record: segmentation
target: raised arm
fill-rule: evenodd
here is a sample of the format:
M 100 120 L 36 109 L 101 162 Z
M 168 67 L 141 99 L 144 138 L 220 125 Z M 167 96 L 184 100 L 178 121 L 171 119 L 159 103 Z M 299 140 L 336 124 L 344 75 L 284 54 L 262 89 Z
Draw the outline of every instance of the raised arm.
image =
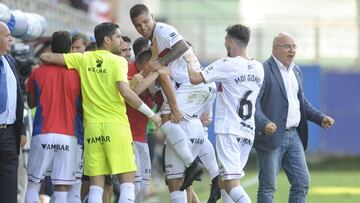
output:
M 181 40 L 172 46 L 170 52 L 169 52 L 164 56 L 159 59 L 159 61 L 161 64 L 162 65 L 166 65 L 178 58 L 182 56 L 189 48 L 185 41 L 183 40 Z
M 205 82 L 204 78 L 201 73 L 202 72 L 198 72 L 193 69 L 194 60 L 194 56 L 192 52 L 187 52 L 184 56 L 184 58 L 188 65 L 188 71 L 189 79 L 192 84 L 198 84 L 203 83 Z
M 40 59 L 43 63 L 48 64 L 53 64 L 63 66 L 67 65 L 65 64 L 65 60 L 63 54 L 55 53 L 44 53 L 40 55 Z

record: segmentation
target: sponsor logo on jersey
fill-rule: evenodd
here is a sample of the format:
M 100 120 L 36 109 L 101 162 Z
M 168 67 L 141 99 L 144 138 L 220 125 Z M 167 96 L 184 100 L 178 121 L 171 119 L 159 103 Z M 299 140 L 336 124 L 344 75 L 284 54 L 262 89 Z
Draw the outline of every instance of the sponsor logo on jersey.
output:
M 96 62 L 96 68 L 94 67 L 90 67 L 86 70 L 88 70 L 88 72 L 101 73 L 107 73 L 107 69 L 103 68 L 102 69 L 103 60 L 99 59 L 97 59 Z
M 236 138 L 237 142 L 243 145 L 252 145 L 252 143 L 250 139 L 244 138 L 238 138 L 240 137 Z
M 89 144 L 101 143 L 100 144 L 107 142 L 111 142 L 110 137 L 108 136 L 104 136 L 102 135 L 97 137 L 87 138 L 88 145 Z
M 51 144 L 41 144 L 43 149 L 46 150 L 63 151 L 69 151 L 69 145 L 52 144 Z
M 204 139 L 202 138 L 190 138 L 191 143 L 194 144 L 203 144 L 204 143 Z

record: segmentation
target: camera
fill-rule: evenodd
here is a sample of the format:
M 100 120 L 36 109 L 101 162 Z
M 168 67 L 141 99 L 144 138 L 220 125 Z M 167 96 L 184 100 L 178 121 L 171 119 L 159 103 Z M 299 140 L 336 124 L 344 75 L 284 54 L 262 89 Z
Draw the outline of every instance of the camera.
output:
M 34 52 L 32 46 L 21 43 L 16 43 L 11 46 L 11 48 L 10 53 L 15 60 L 17 65 L 17 70 L 19 74 L 19 81 L 22 89 L 24 89 L 25 82 L 31 73 L 34 62 L 35 57 Z

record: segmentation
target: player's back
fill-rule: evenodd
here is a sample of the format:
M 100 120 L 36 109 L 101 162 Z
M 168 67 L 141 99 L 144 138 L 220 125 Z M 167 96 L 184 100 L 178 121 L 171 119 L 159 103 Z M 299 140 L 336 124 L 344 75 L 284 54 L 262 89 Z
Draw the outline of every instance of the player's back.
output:
M 84 124 L 95 123 L 107 123 L 120 122 L 125 125 L 129 125 L 126 113 L 125 101 L 118 91 L 116 84 L 117 81 L 127 82 L 127 74 L 128 65 L 126 59 L 115 55 L 105 50 L 98 50 L 94 51 L 86 52 L 83 54 L 80 53 L 64 54 L 67 67 L 71 69 L 76 69 L 79 73 L 81 80 L 81 85 L 84 114 Z
M 69 70 L 64 67 L 49 65 L 43 65 L 32 72 L 27 85 L 27 89 L 30 91 L 35 91 L 34 94 L 36 94 L 38 99 L 37 104 L 37 108 L 34 123 L 33 135 L 48 133 L 56 133 L 70 135 L 74 135 L 75 125 L 75 119 L 77 115 L 77 103 L 80 99 L 80 81 L 78 73 L 73 70 Z
M 255 125 L 254 117 L 255 109 L 255 103 L 263 81 L 264 74 L 262 64 L 255 60 L 247 60 L 241 57 L 235 57 L 233 58 L 225 58 L 215 62 L 204 70 L 209 72 L 213 71 L 217 75 L 215 78 L 219 83 L 217 100 L 216 101 L 215 126 L 215 131 L 218 133 L 229 133 L 243 136 L 253 140 Z

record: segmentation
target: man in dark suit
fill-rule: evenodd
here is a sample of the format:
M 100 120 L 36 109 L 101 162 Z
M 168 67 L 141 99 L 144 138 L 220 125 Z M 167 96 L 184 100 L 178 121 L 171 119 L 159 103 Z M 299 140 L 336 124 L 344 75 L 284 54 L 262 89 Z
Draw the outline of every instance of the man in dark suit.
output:
M 302 75 L 298 66 L 293 63 L 297 47 L 294 39 L 290 34 L 284 33 L 280 33 L 273 39 L 272 55 L 268 60 L 263 63 L 264 69 L 264 82 L 257 99 L 255 116 L 256 122 L 256 133 L 254 146 L 256 150 L 259 168 L 259 185 L 257 199 L 257 203 L 266 203 L 273 202 L 274 193 L 276 189 L 275 184 L 280 167 L 284 168 L 286 174 L 291 185 L 289 198 L 289 202 L 294 203 L 305 202 L 307 193 L 309 188 L 310 177 L 305 158 L 304 150 L 306 150 L 308 138 L 308 129 L 307 120 L 312 121 L 324 128 L 330 127 L 334 122 L 332 118 L 323 114 L 313 107 L 307 100 L 304 95 L 302 83 Z
M 17 180 L 18 160 L 18 156 L 20 145 L 24 146 L 26 139 L 22 132 L 23 132 L 23 114 L 24 106 L 21 89 L 17 75 L 15 61 L 11 56 L 7 54 L 10 48 L 11 39 L 10 32 L 6 24 L 0 22 L 0 99 L 0 202 L 13 203 L 17 203 Z

